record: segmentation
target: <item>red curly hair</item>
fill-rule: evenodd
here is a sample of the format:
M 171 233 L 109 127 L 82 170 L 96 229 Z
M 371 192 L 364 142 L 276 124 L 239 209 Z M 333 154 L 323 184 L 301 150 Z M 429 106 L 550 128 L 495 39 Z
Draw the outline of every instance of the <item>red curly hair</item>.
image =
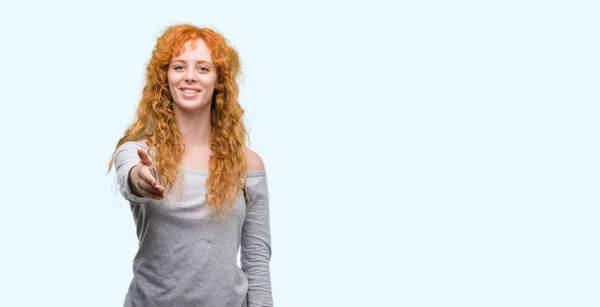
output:
M 219 215 L 230 212 L 238 194 L 246 184 L 246 142 L 247 134 L 243 121 L 244 111 L 238 101 L 239 90 L 237 80 L 240 73 L 240 62 L 238 54 L 222 35 L 209 28 L 201 28 L 188 24 L 181 24 L 167 28 L 157 41 L 146 70 L 146 83 L 136 113 L 136 118 L 118 142 L 115 149 L 128 141 L 146 140 L 149 150 L 153 151 L 153 165 L 157 172 L 161 183 L 168 191 L 174 186 L 182 187 L 180 178 L 181 172 L 180 163 L 185 147 L 176 125 L 176 120 L 170 91 L 167 85 L 167 68 L 172 58 L 182 53 L 186 42 L 203 39 L 210 51 L 212 59 L 217 68 L 218 77 L 213 94 L 211 106 L 211 154 L 209 162 L 209 175 L 206 181 L 207 190 L 205 203 Z M 109 173 L 113 165 L 112 158 L 108 167 Z

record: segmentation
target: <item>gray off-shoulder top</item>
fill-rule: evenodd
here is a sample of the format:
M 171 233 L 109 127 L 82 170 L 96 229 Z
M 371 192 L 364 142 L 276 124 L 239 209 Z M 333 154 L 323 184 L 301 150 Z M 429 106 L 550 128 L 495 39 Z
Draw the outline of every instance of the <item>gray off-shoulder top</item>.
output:
M 114 160 L 120 191 L 124 198 L 129 201 L 139 240 L 139 247 L 133 261 L 133 277 L 125 298 L 124 306 L 179 306 L 225 306 L 240 307 L 273 306 L 270 275 L 271 246 L 268 190 L 266 171 L 248 172 L 247 177 L 248 196 L 244 191 L 239 194 L 231 215 L 222 220 L 214 220 L 209 209 L 205 204 L 206 180 L 209 173 L 191 170 L 183 170 L 183 193 L 179 194 L 175 187 L 161 200 L 135 196 L 130 189 L 128 182 L 129 170 L 139 162 L 137 148 L 149 149 L 138 142 L 126 142 L 115 151 Z M 236 260 L 239 250 L 241 267 Z

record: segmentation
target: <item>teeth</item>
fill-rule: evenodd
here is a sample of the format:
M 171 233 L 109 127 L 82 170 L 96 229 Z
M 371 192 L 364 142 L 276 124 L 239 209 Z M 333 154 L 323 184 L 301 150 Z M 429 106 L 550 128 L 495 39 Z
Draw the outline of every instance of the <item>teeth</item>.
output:
M 198 92 L 197 90 L 190 89 L 187 89 L 183 90 L 185 93 L 190 94 L 194 94 Z

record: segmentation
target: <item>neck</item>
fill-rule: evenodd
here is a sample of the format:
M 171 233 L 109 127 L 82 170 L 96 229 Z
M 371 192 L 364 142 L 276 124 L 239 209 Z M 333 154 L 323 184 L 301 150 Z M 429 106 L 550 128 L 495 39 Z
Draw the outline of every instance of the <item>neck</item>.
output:
M 190 113 L 176 109 L 175 112 L 177 127 L 182 137 L 186 148 L 196 148 L 200 147 L 205 148 L 210 148 L 211 140 L 210 106 L 209 104 L 206 108 L 196 111 L 198 112 Z

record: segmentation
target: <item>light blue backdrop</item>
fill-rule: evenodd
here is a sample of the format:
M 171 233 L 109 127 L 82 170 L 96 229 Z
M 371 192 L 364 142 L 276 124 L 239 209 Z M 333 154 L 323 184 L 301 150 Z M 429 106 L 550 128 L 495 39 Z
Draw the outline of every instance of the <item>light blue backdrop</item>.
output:
M 144 69 L 156 39 L 164 27 L 181 21 L 210 26 L 226 35 L 242 55 L 244 78 L 240 93 L 253 148 L 265 161 L 270 183 L 273 243 L 272 278 L 276 306 L 349 306 L 600 306 L 599 195 L 599 173 L 599 5 L 593 1 L 303 1 L 291 3 L 254 1 L 240 2 L 215 1 L 161 2 L 97 1 L 93 3 L 54 1 L 10 2 L 0 4 L 1 111 L 2 154 L 0 243 L 1 306 L 120 306 L 132 276 L 131 262 L 138 245 L 129 206 L 115 191 L 113 174 L 103 177 L 114 146 L 133 116 L 143 87 Z

